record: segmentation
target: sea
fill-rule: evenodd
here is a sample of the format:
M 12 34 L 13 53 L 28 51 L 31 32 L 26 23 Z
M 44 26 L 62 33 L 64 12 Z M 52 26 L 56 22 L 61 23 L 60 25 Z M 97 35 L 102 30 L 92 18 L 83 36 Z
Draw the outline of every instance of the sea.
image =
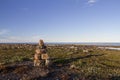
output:
M 116 42 L 109 42 L 111 43 L 105 42 L 47 42 L 44 44 L 53 45 L 59 45 L 68 44 L 73 45 L 71 44 L 76 45 L 91 45 L 104 46 L 120 46 L 120 42 L 114 43 Z M 15 43 L 12 42 L 10 43 L 0 43 L 1 44 L 39 44 L 36 42 L 16 42 L 18 43 L 14 42 Z
M 120 46 L 120 42 L 118 43 L 105 43 L 97 42 L 99 43 L 91 42 L 59 42 L 49 43 L 49 42 L 45 44 L 68 44 L 81 45 L 91 45 L 104 46 Z
M 60 45 L 92 45 L 99 46 L 99 48 L 101 48 L 113 50 L 119 50 L 120 52 L 120 42 L 118 43 L 112 42 L 114 43 L 107 43 L 97 42 L 99 43 L 93 42 L 47 42 L 44 44 L 49 45 L 53 45 L 51 46 Z M 16 43 L 0 43 L 1 44 L 39 44 L 36 42 L 24 42 L 20 43 L 18 42 Z

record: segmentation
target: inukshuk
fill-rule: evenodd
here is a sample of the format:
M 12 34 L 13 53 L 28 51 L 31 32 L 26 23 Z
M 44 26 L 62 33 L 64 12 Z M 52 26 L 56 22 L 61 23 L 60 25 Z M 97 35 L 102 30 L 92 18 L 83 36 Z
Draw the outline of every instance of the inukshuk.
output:
M 47 67 L 49 64 L 49 57 L 47 53 L 46 47 L 43 40 L 40 40 L 39 42 L 39 46 L 36 47 L 38 48 L 34 51 L 36 52 L 34 56 L 34 66 L 46 65 Z

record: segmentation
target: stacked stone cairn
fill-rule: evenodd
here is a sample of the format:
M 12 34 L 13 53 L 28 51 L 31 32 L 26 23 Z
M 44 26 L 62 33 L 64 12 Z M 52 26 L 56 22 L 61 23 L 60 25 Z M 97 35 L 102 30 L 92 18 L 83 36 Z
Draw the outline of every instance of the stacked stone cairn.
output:
M 34 60 L 34 66 L 48 66 L 50 61 L 49 62 L 49 57 L 47 53 L 47 47 L 45 45 L 43 40 L 39 40 L 39 44 L 36 49 L 35 51 Z

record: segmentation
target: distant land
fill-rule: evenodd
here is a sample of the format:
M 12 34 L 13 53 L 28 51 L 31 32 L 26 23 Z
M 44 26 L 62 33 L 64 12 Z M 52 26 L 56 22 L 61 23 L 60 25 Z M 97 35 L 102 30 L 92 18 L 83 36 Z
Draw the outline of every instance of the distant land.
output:
M 118 43 L 113 42 L 111 43 L 99 42 L 59 42 L 49 43 L 49 42 L 46 44 L 69 44 L 82 45 L 94 45 L 107 46 L 120 46 L 120 42 Z
M 57 45 L 63 44 L 61 45 L 65 44 L 69 44 L 80 45 L 92 45 L 105 46 L 120 46 L 120 42 L 115 43 L 117 42 L 46 42 L 46 44 Z M 7 42 L 9 43 L 3 43 L 5 44 L 39 44 L 36 42 Z M 4 44 L 2 43 L 4 42 L 0 42 L 0 44 Z

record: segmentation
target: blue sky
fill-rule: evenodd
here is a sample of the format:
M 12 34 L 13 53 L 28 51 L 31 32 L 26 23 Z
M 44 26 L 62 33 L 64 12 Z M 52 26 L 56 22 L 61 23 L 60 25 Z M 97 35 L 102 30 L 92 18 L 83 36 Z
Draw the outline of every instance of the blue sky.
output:
M 25 41 L 32 42 L 36 42 L 40 39 L 42 39 L 46 41 L 47 42 L 120 42 L 120 0 L 0 0 L 0 42 L 27 42 Z

